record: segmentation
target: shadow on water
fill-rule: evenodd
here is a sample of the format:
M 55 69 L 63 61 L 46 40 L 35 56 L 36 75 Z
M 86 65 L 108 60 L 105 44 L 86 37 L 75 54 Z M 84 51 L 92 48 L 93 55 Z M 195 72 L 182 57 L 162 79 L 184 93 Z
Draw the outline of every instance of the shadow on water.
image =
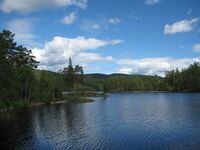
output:
M 0 149 L 17 149 L 18 146 L 23 145 L 23 143 L 27 143 L 28 146 L 29 140 L 34 140 L 34 131 L 32 123 L 32 119 L 31 112 L 27 111 L 12 111 L 8 113 L 1 113 L 0 116 L 0 134 L 1 132 L 0 140 Z

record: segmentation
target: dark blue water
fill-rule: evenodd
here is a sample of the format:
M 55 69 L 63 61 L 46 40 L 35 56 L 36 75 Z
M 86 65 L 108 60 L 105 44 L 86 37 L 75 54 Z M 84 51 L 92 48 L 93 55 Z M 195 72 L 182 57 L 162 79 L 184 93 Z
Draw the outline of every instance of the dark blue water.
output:
M 39 149 L 43 150 L 48 149 L 84 149 L 88 150 L 99 149 L 138 149 L 142 150 L 159 149 L 195 149 L 200 150 L 200 94 L 190 93 L 129 93 L 119 94 L 111 94 L 106 98 L 98 98 L 94 103 L 70 103 L 36 107 L 16 112 L 12 112 L 8 114 L 0 115 L 0 149 Z

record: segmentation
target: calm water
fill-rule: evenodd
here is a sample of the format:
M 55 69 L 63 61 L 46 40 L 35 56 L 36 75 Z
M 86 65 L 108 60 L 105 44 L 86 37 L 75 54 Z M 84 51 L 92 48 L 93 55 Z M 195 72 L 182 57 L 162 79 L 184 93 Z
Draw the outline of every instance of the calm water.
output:
M 70 103 L 36 107 L 18 112 L 13 112 L 9 114 L 0 114 L 0 149 L 39 149 L 43 150 L 48 149 L 103 149 L 101 150 L 110 149 L 166 149 L 200 149 L 200 94 L 184 93 L 131 93 L 121 94 L 110 94 L 106 99 L 98 98 L 94 103 Z

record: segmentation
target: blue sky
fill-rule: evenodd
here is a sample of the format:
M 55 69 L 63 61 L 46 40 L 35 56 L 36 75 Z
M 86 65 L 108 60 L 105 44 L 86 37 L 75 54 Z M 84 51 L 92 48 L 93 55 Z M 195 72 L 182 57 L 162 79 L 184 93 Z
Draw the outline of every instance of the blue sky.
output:
M 32 49 L 33 53 L 40 62 L 39 68 L 56 71 L 67 65 L 68 59 L 71 55 L 74 64 L 82 64 L 86 73 L 104 73 L 108 74 L 113 73 L 144 74 L 164 76 L 164 72 L 175 68 L 184 68 L 196 61 L 200 61 L 200 4 L 200 0 L 108 0 L 17 0 L 2 0 L 0 3 L 0 30 L 9 29 L 16 34 L 16 41 Z

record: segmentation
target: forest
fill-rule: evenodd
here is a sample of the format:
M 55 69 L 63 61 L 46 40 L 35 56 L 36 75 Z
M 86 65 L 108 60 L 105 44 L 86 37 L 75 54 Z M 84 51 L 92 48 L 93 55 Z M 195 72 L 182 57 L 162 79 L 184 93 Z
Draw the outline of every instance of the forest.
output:
M 37 62 L 35 56 L 32 55 L 32 51 L 21 45 L 18 45 L 14 40 L 14 35 L 11 31 L 3 30 L 0 34 L 0 107 L 4 107 L 12 105 L 17 102 L 48 102 L 62 100 L 63 98 L 63 92 L 82 91 L 80 92 L 95 91 L 112 92 L 135 91 L 155 91 L 188 92 L 200 92 L 200 63 L 196 62 L 192 64 L 187 68 L 180 70 L 176 69 L 171 71 L 166 72 L 165 77 L 153 76 L 137 75 L 115 74 L 108 75 L 100 74 L 84 74 L 82 66 L 77 65 L 73 66 L 71 58 L 69 58 L 68 66 L 67 66 L 58 72 L 52 72 L 45 70 L 41 70 L 37 69 L 39 62 Z
M 192 64 L 187 68 L 180 70 L 176 69 L 171 71 L 166 72 L 166 74 L 164 78 L 156 76 L 120 76 L 112 77 L 104 81 L 104 90 L 113 92 L 116 91 L 158 91 L 185 92 L 199 92 L 200 90 L 200 62 L 196 62 Z

